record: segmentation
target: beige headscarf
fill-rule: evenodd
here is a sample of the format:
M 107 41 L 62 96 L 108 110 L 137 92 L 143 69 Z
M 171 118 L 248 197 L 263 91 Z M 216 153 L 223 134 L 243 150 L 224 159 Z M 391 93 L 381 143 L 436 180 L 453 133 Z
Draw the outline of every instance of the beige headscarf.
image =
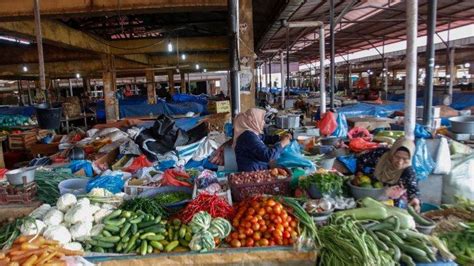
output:
M 234 120 L 234 128 L 233 145 L 234 149 L 239 136 L 243 133 L 248 130 L 253 132 L 258 135 L 263 133 L 265 121 L 264 120 L 266 112 L 264 110 L 256 108 L 251 108 L 246 111 L 237 115 Z
M 374 174 L 376 178 L 380 181 L 384 183 L 390 184 L 392 185 L 398 182 L 401 175 L 405 169 L 398 169 L 394 166 L 392 162 L 392 158 L 399 148 L 405 147 L 409 151 L 410 157 L 410 161 L 409 166 L 411 166 L 411 163 L 415 149 L 415 146 L 412 140 L 403 137 L 400 138 L 394 143 L 389 152 L 386 152 L 379 160 L 376 166 Z

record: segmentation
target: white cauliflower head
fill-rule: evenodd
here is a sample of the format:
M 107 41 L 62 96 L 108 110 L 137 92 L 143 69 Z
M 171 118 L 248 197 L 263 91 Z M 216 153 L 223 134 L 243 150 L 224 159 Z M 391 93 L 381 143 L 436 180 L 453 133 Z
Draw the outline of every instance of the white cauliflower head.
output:
M 107 209 L 101 209 L 94 213 L 94 219 L 95 223 L 99 223 L 103 220 L 102 219 L 108 215 L 113 212 L 113 210 Z
M 76 251 L 82 251 L 83 249 L 81 244 L 77 242 L 69 242 L 71 243 L 67 243 L 62 246 L 65 249 Z
M 61 244 L 65 244 L 71 242 L 71 235 L 67 228 L 65 226 L 61 225 L 50 225 L 52 226 L 48 226 L 46 230 L 44 231 L 43 236 L 47 239 L 51 240 L 55 240 L 61 243 Z
M 77 205 L 81 205 L 79 204 L 84 205 L 90 205 L 90 200 L 87 198 L 81 198 L 83 199 L 79 199 L 76 204 Z
M 69 228 L 70 233 L 73 240 L 83 240 L 90 235 L 90 232 L 92 228 L 92 222 L 80 222 L 73 225 L 73 226 Z
M 69 224 L 74 224 L 80 222 L 85 222 L 87 221 L 92 222 L 94 219 L 89 205 L 80 204 L 72 207 L 67 211 L 64 217 L 64 221 Z
M 46 227 L 45 223 L 44 223 L 40 220 L 36 220 L 32 221 L 26 221 L 21 225 L 20 230 L 21 234 L 24 235 L 32 235 L 41 234 Z
M 43 219 L 44 223 L 48 225 L 58 225 L 63 221 L 64 215 L 62 212 L 55 208 L 51 208 L 46 214 Z
M 70 193 L 67 193 L 63 195 L 58 199 L 57 204 L 56 204 L 58 209 L 63 212 L 67 211 L 69 208 L 76 204 L 77 200 L 76 196 Z

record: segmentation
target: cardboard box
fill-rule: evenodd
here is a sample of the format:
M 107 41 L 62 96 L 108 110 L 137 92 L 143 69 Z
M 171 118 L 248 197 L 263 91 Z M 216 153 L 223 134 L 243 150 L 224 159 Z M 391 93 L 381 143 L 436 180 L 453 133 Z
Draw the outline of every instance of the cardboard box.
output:
M 230 101 L 210 101 L 208 104 L 208 112 L 211 113 L 229 113 L 231 112 Z
M 432 129 L 437 129 L 441 127 L 441 118 L 435 118 L 434 117 L 433 122 L 431 126 Z M 422 126 L 423 122 L 423 119 L 419 118 L 417 118 L 416 121 L 417 124 L 421 124 Z
M 433 118 L 440 118 L 440 116 L 441 108 L 437 106 L 432 106 L 432 112 Z M 416 117 L 419 118 L 423 118 L 424 106 L 417 106 L 416 109 Z
M 32 145 L 31 144 L 30 150 L 31 148 L 30 152 L 35 156 L 39 154 L 44 155 L 51 155 L 56 153 L 59 151 L 59 147 L 60 141 L 63 136 L 64 135 L 55 135 L 52 142 L 47 144 L 40 143 L 36 143 Z

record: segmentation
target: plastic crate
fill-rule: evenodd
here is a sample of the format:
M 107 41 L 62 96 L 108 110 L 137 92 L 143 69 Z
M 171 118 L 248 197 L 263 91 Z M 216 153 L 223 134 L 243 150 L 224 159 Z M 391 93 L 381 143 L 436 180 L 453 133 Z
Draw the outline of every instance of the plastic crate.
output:
M 224 200 L 226 200 L 232 207 L 233 202 L 232 201 L 232 197 L 231 193 L 230 186 L 227 184 L 227 178 L 219 178 L 219 183 L 221 186 L 224 185 L 229 187 L 227 190 L 219 193 L 216 193 L 217 196 Z M 197 184 L 198 183 L 194 182 L 193 194 L 192 196 L 193 200 L 195 198 L 201 193 L 205 192 L 205 190 L 203 189 L 199 189 L 197 188 Z
M 277 195 L 290 196 L 291 192 L 290 184 L 291 180 L 291 171 L 284 169 L 288 172 L 288 177 L 284 179 L 281 179 L 270 182 L 255 183 L 241 184 L 238 185 L 233 182 L 233 179 L 242 173 L 231 174 L 229 177 L 229 183 L 232 195 L 233 201 L 239 202 L 246 198 L 257 195 L 261 195 L 265 194 L 270 195 Z

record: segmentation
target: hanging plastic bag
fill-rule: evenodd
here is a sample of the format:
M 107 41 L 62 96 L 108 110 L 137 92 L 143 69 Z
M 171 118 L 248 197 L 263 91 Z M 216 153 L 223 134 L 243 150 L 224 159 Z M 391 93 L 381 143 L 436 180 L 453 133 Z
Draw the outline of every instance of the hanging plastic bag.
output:
M 70 163 L 69 168 L 70 168 L 72 173 L 75 173 L 81 170 L 84 170 L 85 175 L 88 177 L 92 177 L 94 173 L 91 162 L 86 160 L 74 160 Z
M 357 164 L 357 160 L 354 154 L 350 154 L 352 155 L 341 156 L 337 157 L 337 160 L 345 166 L 350 172 L 354 174 L 356 172 Z
M 442 202 L 449 204 L 455 203 L 455 196 L 460 196 L 464 197 L 468 199 L 474 200 L 474 154 L 471 154 L 456 158 L 453 158 L 452 164 L 453 163 L 451 171 L 448 175 L 443 176 L 443 189 Z
M 362 138 L 354 138 L 356 139 L 352 139 L 349 144 L 349 148 L 353 151 L 357 153 L 361 152 L 378 148 L 379 146 L 378 144 L 373 142 L 367 141 Z
M 106 175 L 104 176 L 100 176 L 96 178 L 89 180 L 86 187 L 86 192 L 88 193 L 94 188 L 102 188 L 107 190 L 112 193 L 116 194 L 121 192 L 123 188 L 125 183 L 123 180 L 121 175 L 116 175 L 112 176 Z
M 123 170 L 124 171 L 132 173 L 134 173 L 140 169 L 144 167 L 151 167 L 153 164 L 149 161 L 148 160 L 145 155 L 141 155 L 135 158 L 130 166 Z
M 413 157 L 413 167 L 416 173 L 417 179 L 419 180 L 423 180 L 427 178 L 432 172 L 434 168 L 434 162 L 429 152 L 426 144 L 426 140 L 422 138 L 416 140 L 416 148 L 415 153 Z
M 372 141 L 373 135 L 365 128 L 357 127 L 353 127 L 347 134 L 348 138 L 351 140 L 357 138 L 361 138 L 365 140 L 366 141 Z
M 306 158 L 301 154 L 301 147 L 296 140 L 292 140 L 290 144 L 286 146 L 280 156 L 277 160 L 277 164 L 284 167 L 290 168 L 294 168 L 299 167 L 304 168 L 315 171 L 315 166 L 313 162 Z
M 432 138 L 432 135 L 424 126 L 417 124 L 415 126 L 415 131 L 414 133 L 416 138 L 422 138 L 426 139 L 428 138 Z
M 186 172 L 180 171 L 176 169 L 169 169 L 164 172 L 162 182 L 161 181 L 162 186 L 181 186 L 190 187 L 192 186 L 191 182 L 190 177 Z
M 435 174 L 448 174 L 451 170 L 452 163 L 451 160 L 451 156 L 449 146 L 446 138 L 442 137 L 444 138 L 439 139 L 439 142 L 437 150 L 435 154 L 434 163 L 435 161 L 435 166 L 433 170 L 434 175 Z
M 333 112 L 328 111 L 328 112 L 325 113 L 320 121 L 319 120 L 318 126 L 320 130 L 320 134 L 324 136 L 329 136 L 336 130 L 337 126 L 335 115 Z
M 336 129 L 332 134 L 332 136 L 343 138 L 347 137 L 348 133 L 348 126 L 346 118 L 344 114 L 343 113 L 339 113 L 336 120 L 337 124 L 337 128 Z

